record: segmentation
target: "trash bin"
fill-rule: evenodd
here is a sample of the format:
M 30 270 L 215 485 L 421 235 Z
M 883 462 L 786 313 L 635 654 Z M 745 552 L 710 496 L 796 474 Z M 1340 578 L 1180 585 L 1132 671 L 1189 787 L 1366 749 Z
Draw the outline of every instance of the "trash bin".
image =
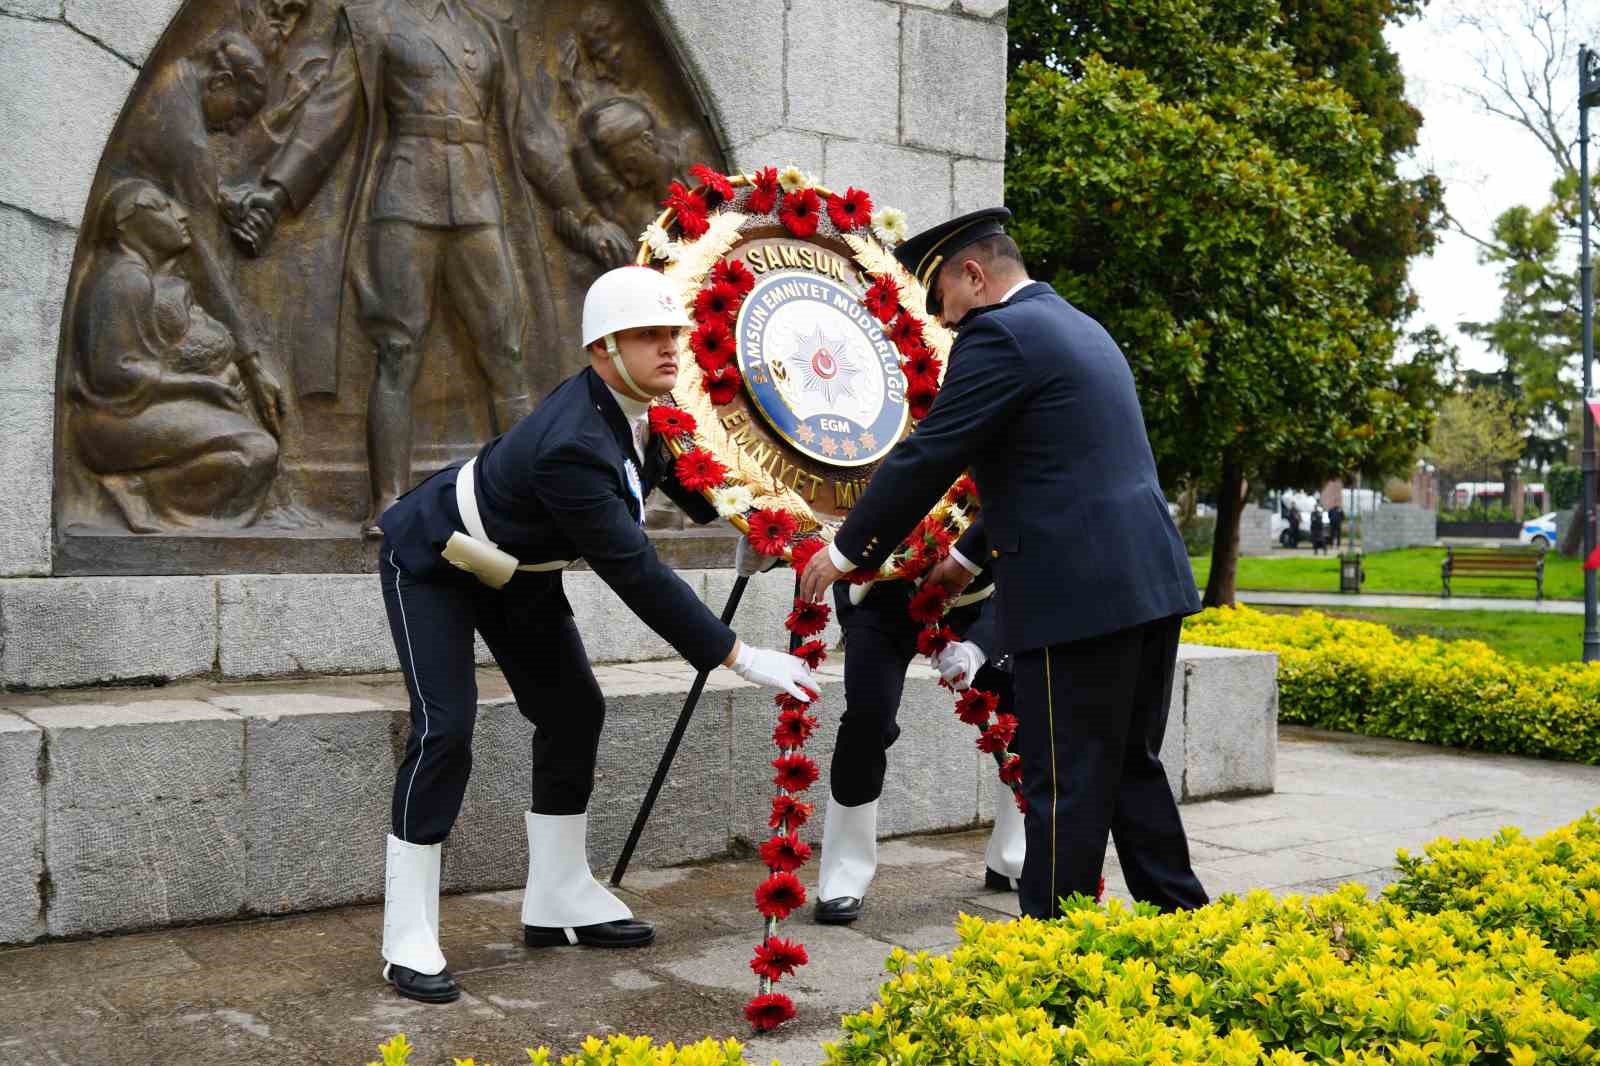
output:
M 1364 570 L 1362 566 L 1362 556 L 1359 550 L 1352 550 L 1340 554 L 1340 571 L 1339 592 L 1344 593 L 1359 593 L 1361 584 L 1364 579 Z

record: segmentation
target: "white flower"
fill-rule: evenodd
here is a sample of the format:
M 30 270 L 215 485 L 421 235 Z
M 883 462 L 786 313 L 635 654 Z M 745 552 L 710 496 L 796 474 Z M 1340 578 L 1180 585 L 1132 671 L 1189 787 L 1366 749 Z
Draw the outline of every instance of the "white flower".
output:
M 909 232 L 907 216 L 899 208 L 885 207 L 874 213 L 871 220 L 874 233 L 882 242 L 898 244 L 908 238 Z
M 652 223 L 640 234 L 639 241 L 648 248 L 654 257 L 674 261 L 678 260 L 682 252 L 682 246 L 671 238 L 660 224 Z
M 790 165 L 779 171 L 778 176 L 779 184 L 786 193 L 793 193 L 810 187 L 814 182 L 797 167 Z
M 753 505 L 753 494 L 747 485 L 724 485 L 713 490 L 711 501 L 720 517 L 729 518 L 746 513 Z
M 959 505 L 951 504 L 948 508 L 947 515 L 951 521 L 958 522 L 965 518 L 967 513 L 965 509 Z

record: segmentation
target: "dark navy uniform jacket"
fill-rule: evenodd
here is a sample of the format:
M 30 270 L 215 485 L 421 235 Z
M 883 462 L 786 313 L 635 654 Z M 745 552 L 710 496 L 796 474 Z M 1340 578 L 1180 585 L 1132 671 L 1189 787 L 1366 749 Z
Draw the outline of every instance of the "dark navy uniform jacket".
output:
M 1123 354 L 1105 330 L 1042 283 L 1032 283 L 1004 304 L 974 310 L 962 321 L 943 386 L 926 418 L 888 455 L 835 538 L 838 551 L 859 565 L 876 567 L 967 467 L 978 486 L 982 517 L 957 544 L 967 559 L 991 561 L 995 573 L 997 649 L 1014 653 L 1101 635 L 1157 619 L 1199 611 L 1198 595 L 1186 553 L 1161 492 L 1131 372 Z
M 583 559 L 645 624 L 665 639 L 697 669 L 711 669 L 723 661 L 734 645 L 734 634 L 657 555 L 642 526 L 643 499 L 657 484 L 695 520 L 704 523 L 718 517 L 708 501 L 679 484 L 663 440 L 652 436 L 641 465 L 625 417 L 599 376 L 589 368 L 564 381 L 530 414 L 479 450 L 475 467 L 476 499 L 486 535 L 522 563 Z M 449 565 L 440 554 L 453 532 L 465 532 L 455 501 L 456 465 L 440 471 L 397 501 L 379 519 L 386 541 L 405 570 L 421 578 Z M 631 459 L 641 478 L 639 494 L 632 489 L 625 464 Z

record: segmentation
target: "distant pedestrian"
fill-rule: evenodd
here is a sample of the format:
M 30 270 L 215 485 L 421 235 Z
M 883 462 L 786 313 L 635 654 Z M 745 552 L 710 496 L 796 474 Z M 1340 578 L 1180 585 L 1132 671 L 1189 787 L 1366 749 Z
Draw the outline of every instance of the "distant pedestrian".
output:
M 1291 548 L 1297 548 L 1301 535 L 1301 523 L 1300 512 L 1291 502 L 1288 509 L 1288 520 L 1289 524 L 1288 531 L 1289 537 L 1287 546 Z
M 1331 545 L 1336 549 L 1341 546 L 1342 527 L 1345 517 L 1345 513 L 1341 505 L 1337 504 L 1328 512 Z
M 1325 513 L 1319 503 L 1314 507 L 1310 520 L 1310 531 L 1313 553 L 1326 553 L 1326 528 Z

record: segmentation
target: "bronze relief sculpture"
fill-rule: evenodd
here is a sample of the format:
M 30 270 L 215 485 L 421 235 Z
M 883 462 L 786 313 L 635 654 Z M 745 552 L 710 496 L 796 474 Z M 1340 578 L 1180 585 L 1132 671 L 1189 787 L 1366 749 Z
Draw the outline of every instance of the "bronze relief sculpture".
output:
M 465 457 L 580 365 L 576 307 L 586 284 L 603 269 L 629 260 L 666 187 L 694 159 L 718 159 L 693 91 L 663 57 L 670 54 L 651 15 L 624 1 L 534 3 L 494 10 L 488 0 L 245 0 L 241 10 L 187 3 L 145 69 L 106 150 L 90 200 L 90 216 L 111 221 L 83 229 L 63 327 L 55 510 L 58 572 L 309 571 L 366 567 L 361 535 L 393 499 L 438 466 Z M 106 370 L 117 351 L 166 375 L 131 403 Z

